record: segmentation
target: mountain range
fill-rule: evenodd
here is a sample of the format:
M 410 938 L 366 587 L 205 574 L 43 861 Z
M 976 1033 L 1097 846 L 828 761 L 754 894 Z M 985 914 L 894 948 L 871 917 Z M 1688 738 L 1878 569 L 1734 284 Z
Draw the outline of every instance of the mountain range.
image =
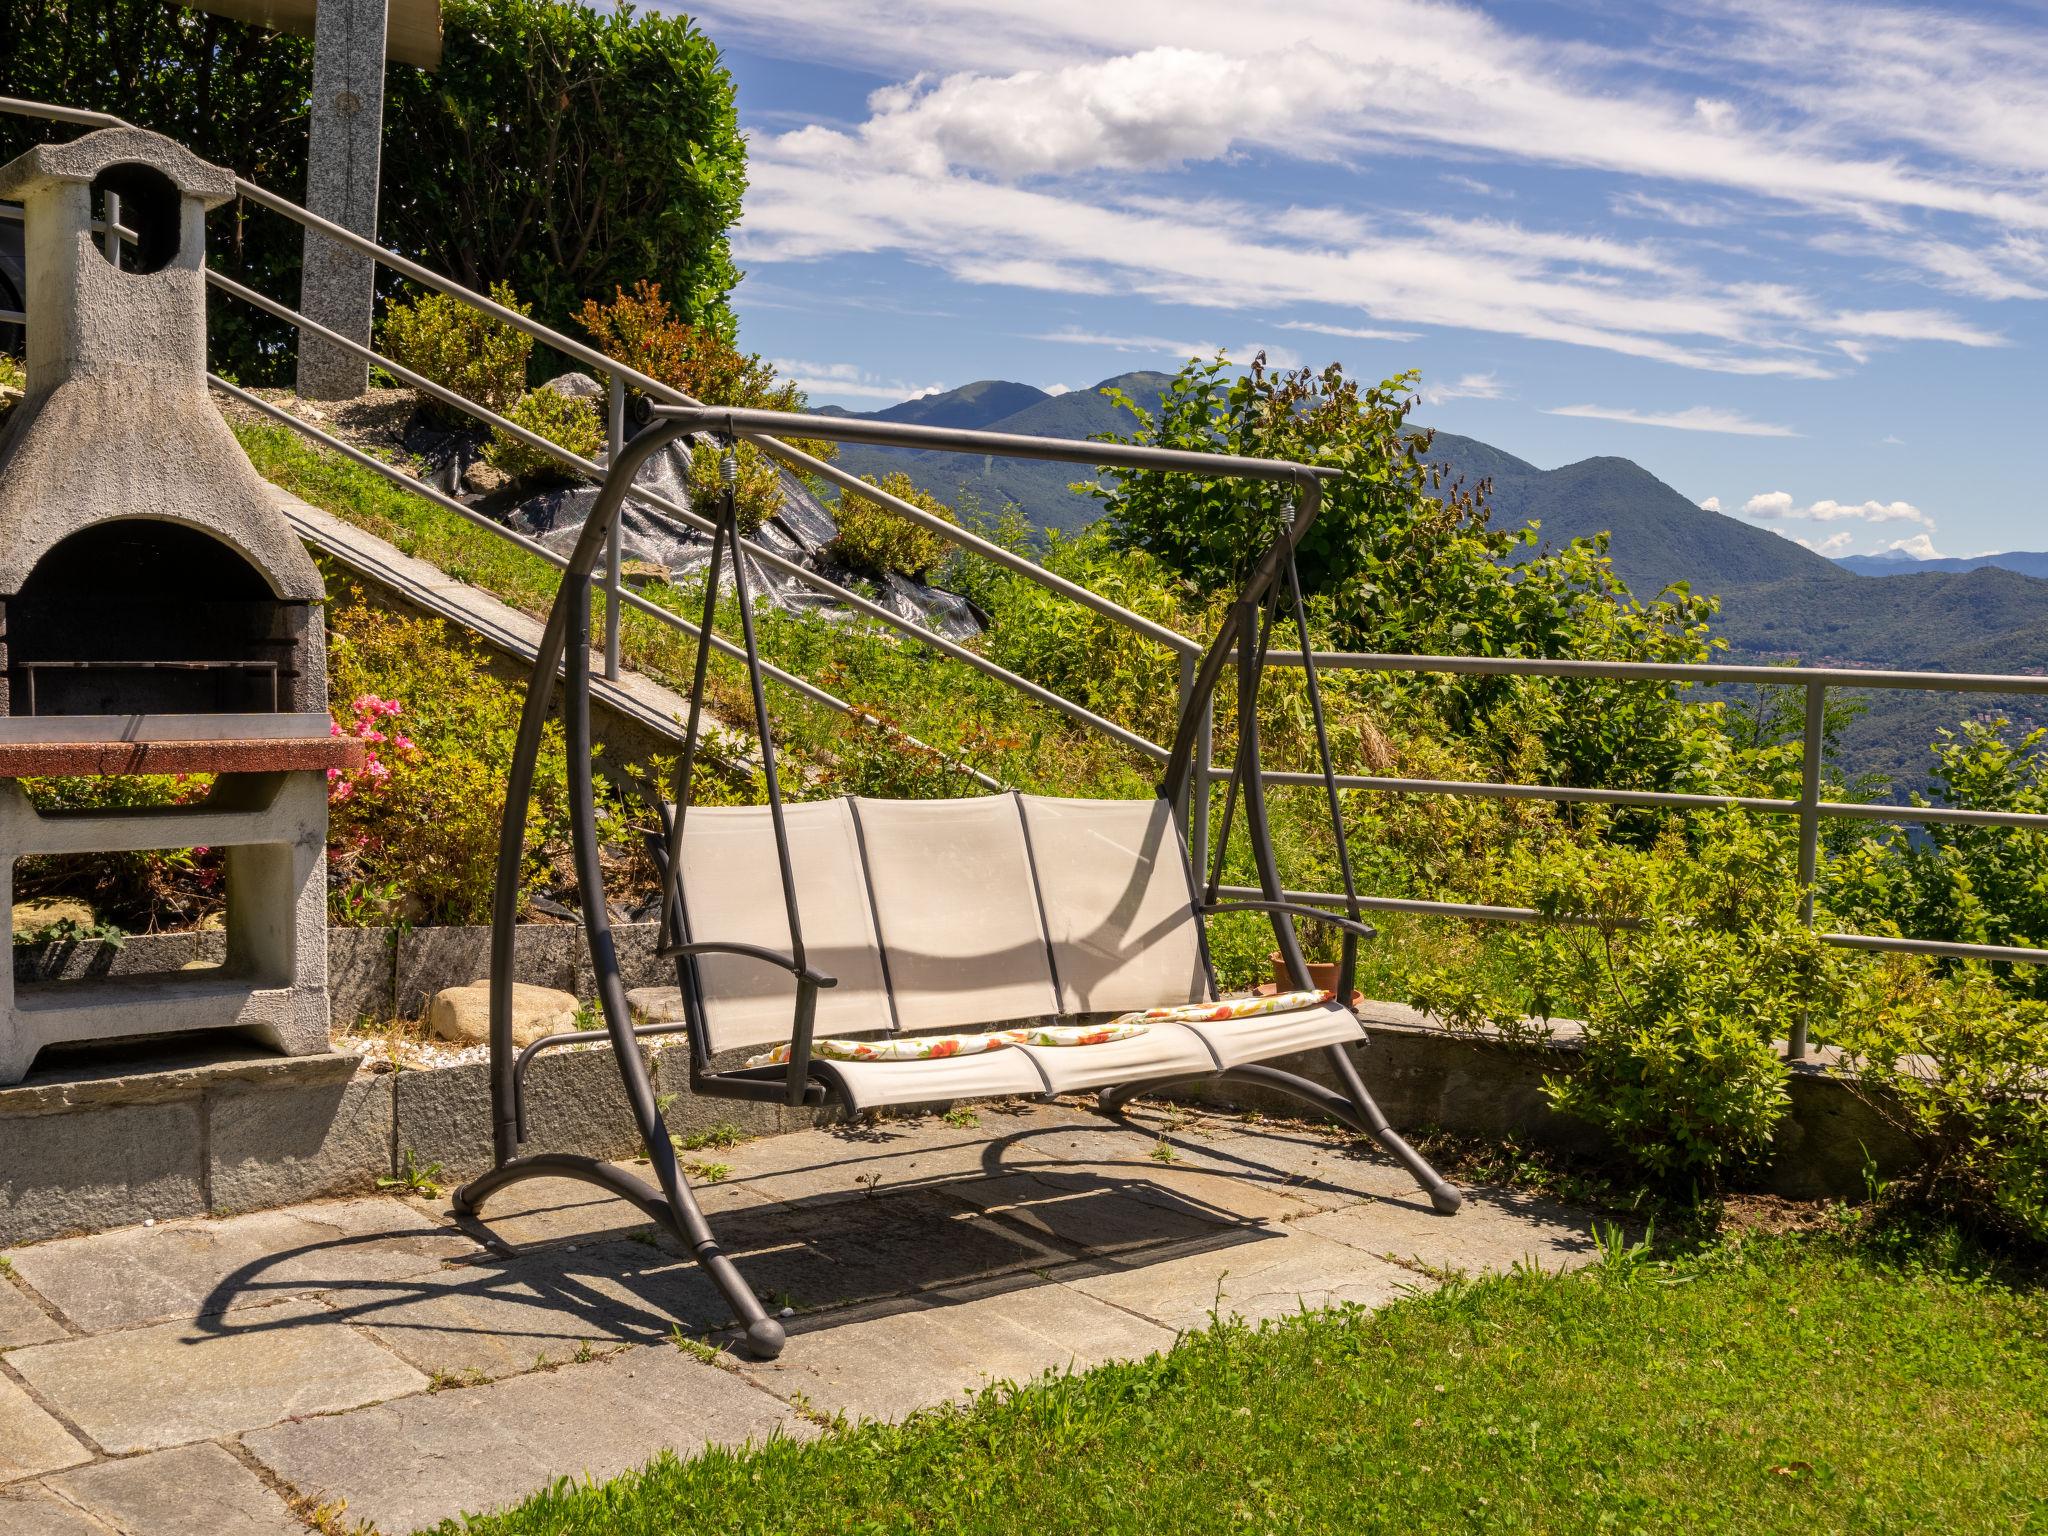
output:
M 1734 659 L 1938 671 L 2048 673 L 2048 554 L 2019 553 L 1952 560 L 1870 557 L 1832 561 L 1768 530 L 1704 509 L 1627 458 L 1601 456 L 1546 470 L 1475 439 L 1438 432 L 1430 458 L 1464 481 L 1489 480 L 1495 526 L 1538 523 L 1546 547 L 1607 530 L 1616 571 L 1635 593 L 1647 598 L 1678 582 L 1721 599 L 1717 629 Z M 1115 387 L 1150 411 L 1170 379 L 1167 374 L 1138 371 L 1060 396 L 1006 381 L 983 381 L 860 416 L 1072 438 L 1129 430 L 1133 419 L 1101 394 Z M 989 511 L 1015 501 L 1035 527 L 1073 532 L 1097 516 L 1100 503 L 1069 488 L 1084 476 L 1073 467 L 849 445 L 841 449 L 840 464 L 863 475 L 902 469 L 922 488 L 951 503 L 970 496 Z M 2043 713 L 2038 698 L 1878 691 L 1843 740 L 1845 758 L 1853 770 L 1887 772 L 1901 788 L 1924 786 L 1934 734 L 1962 718 L 1999 713 L 2030 724 Z
M 1964 557 L 1936 557 L 1923 559 L 1901 550 L 1895 549 L 1875 554 L 1836 557 L 1836 563 L 1858 574 L 1879 576 L 1938 570 L 1966 572 L 1990 566 L 2014 571 L 2031 576 L 2048 578 L 2048 552 L 2015 551 Z

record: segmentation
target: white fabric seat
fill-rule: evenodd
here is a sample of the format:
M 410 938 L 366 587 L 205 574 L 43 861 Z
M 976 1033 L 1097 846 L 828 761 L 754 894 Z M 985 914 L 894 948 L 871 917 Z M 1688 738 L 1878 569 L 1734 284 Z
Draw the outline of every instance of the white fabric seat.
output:
M 1166 1007 L 1213 999 L 1196 897 L 1170 807 L 1158 800 L 1100 802 L 1013 795 L 905 802 L 844 798 L 785 808 L 808 957 L 839 984 L 818 994 L 815 1037 L 939 1032 Z M 1365 1037 L 1356 1018 L 1336 1003 L 1218 1022 L 1152 1023 L 1143 1034 L 1087 1046 L 1018 1046 L 966 1055 L 893 1061 L 812 1061 L 818 1075 L 837 1081 L 852 1108 L 1077 1091 L 1186 1078 Z M 690 938 L 788 947 L 788 931 L 770 816 L 765 807 L 692 809 L 684 822 L 681 880 Z M 787 1042 L 795 1014 L 796 978 L 760 961 L 710 954 L 695 965 L 710 1048 Z
M 1196 1022 L 1184 1026 L 1201 1037 L 1221 1067 L 1227 1068 L 1335 1044 L 1355 1042 L 1365 1038 L 1363 1027 L 1350 1011 L 1334 1001 L 1306 1009 L 1210 1022 Z
M 887 1062 L 814 1061 L 814 1066 L 839 1077 L 845 1089 L 849 1108 L 857 1112 L 882 1106 L 990 1097 L 1041 1096 L 1047 1092 L 1045 1081 L 1031 1059 L 1019 1048 L 1006 1048 L 967 1055 Z
M 1144 1034 L 1097 1044 L 1055 1047 L 1021 1046 L 1016 1049 L 1029 1056 L 1054 1092 L 1069 1092 L 1112 1086 L 1132 1082 L 1197 1075 L 1216 1070 L 1215 1059 L 1201 1038 L 1181 1024 L 1148 1025 Z

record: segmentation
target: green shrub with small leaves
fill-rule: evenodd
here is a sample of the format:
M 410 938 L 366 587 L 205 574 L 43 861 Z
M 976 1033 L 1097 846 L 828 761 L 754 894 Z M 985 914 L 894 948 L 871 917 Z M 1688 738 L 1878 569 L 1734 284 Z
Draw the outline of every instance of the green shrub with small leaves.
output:
M 783 497 L 780 474 L 775 462 L 749 442 L 736 444 L 736 509 L 741 535 L 750 536 L 758 531 L 763 522 L 780 510 Z M 693 508 L 706 517 L 716 517 L 723 504 L 724 491 L 719 462 L 724 450 L 720 445 L 701 441 L 693 450 L 690 461 L 689 483 Z
M 894 574 L 924 581 L 954 549 L 949 541 L 872 498 L 849 490 L 842 495 L 835 512 L 838 533 L 829 548 L 831 556 L 846 567 L 872 577 Z M 917 486 L 900 470 L 877 482 L 872 476 L 863 477 L 869 484 L 947 522 L 958 523 L 951 509 Z
M 604 424 L 596 400 L 545 387 L 527 392 L 505 415 L 510 421 L 578 456 L 593 459 L 605 446 Z M 569 478 L 574 472 L 540 449 L 516 438 L 499 428 L 493 428 L 482 454 L 489 464 L 516 481 Z
M 440 293 L 426 293 L 415 301 L 389 303 L 383 318 L 380 350 L 394 361 L 473 402 L 503 414 L 526 392 L 528 362 L 535 341 L 522 330 L 488 315 L 467 303 Z M 471 418 L 450 405 L 423 396 L 431 418 L 454 425 L 466 425 Z M 507 284 L 497 283 L 489 293 L 496 302 L 523 314 L 531 313 Z
M 2048 1002 L 2015 998 L 1985 966 L 1973 963 L 1945 976 L 1921 956 L 1887 955 L 1866 961 L 1829 1034 L 1843 1052 L 1842 1073 L 1875 1110 L 1919 1149 L 1920 1159 L 1887 1193 L 1905 1195 L 1915 1204 L 2036 1245 L 2048 1244 L 2048 1013 Z

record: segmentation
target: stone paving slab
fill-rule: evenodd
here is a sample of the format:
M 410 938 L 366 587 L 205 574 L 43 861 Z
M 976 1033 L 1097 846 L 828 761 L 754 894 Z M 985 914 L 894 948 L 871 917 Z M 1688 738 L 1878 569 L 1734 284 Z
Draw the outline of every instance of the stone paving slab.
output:
M 809 1205 L 850 1201 L 946 1179 L 977 1177 L 1015 1163 L 1045 1162 L 1045 1155 L 1005 1144 L 1005 1132 L 1027 1127 L 1033 1134 L 1080 1121 L 1080 1113 L 1062 1105 L 1044 1105 L 1025 1116 L 986 1106 L 977 1108 L 975 1124 L 951 1126 L 942 1117 L 881 1121 L 873 1125 L 839 1126 L 804 1134 L 758 1139 L 727 1149 L 689 1155 L 731 1164 L 732 1180 L 775 1200 Z
M 25 1484 L 0 1490 L 0 1530 L 11 1536 L 116 1536 L 109 1527 L 57 1496 L 33 1484 Z
M 230 1452 L 213 1443 L 199 1443 L 80 1469 L 45 1480 L 48 1490 L 94 1516 L 110 1530 L 142 1536 L 305 1536 L 306 1526 L 291 1514 L 281 1497 Z
M 1087 1170 L 1057 1167 L 1041 1171 L 953 1182 L 933 1191 L 934 1196 L 966 1205 L 1006 1225 L 1015 1226 L 1049 1244 L 1058 1244 L 1090 1254 L 1132 1261 L 1147 1253 L 1169 1253 L 1179 1247 L 1213 1241 L 1234 1226 L 1204 1206 L 1134 1198 L 1123 1180 L 1106 1180 Z
M 1043 1138 L 1044 1151 L 1064 1166 L 1119 1185 L 1130 1198 L 1207 1211 L 1218 1219 L 1273 1223 L 1291 1222 L 1314 1214 L 1318 1208 L 1300 1197 L 1292 1187 L 1296 1181 L 1267 1167 L 1246 1169 L 1241 1161 L 1227 1160 L 1196 1138 L 1136 1127 L 1080 1128 Z M 1154 1156 L 1160 1148 L 1171 1157 Z
M 314 1302 L 296 1301 L 260 1309 L 243 1309 L 203 1324 L 183 1321 L 17 1350 L 7 1356 L 7 1364 L 105 1450 L 114 1454 L 156 1449 L 272 1424 L 289 1416 L 337 1411 L 422 1390 L 427 1378 Z
M 1257 1236 L 1240 1244 L 1162 1262 L 1118 1268 L 1071 1280 L 1075 1290 L 1141 1315 L 1176 1333 L 1208 1327 L 1214 1314 L 1256 1322 L 1292 1315 L 1302 1310 L 1350 1303 L 1376 1308 L 1426 1283 L 1417 1275 L 1337 1242 L 1296 1232 Z
M 7 1274 L 0 1272 L 0 1351 L 66 1337 L 65 1330 L 11 1281 Z
M 680 1264 L 673 1256 L 641 1244 L 601 1242 L 557 1247 L 503 1262 L 456 1265 L 392 1284 L 371 1283 L 322 1297 L 341 1316 L 428 1375 L 497 1378 L 567 1362 L 590 1350 L 665 1339 L 681 1317 L 703 1328 L 726 1321 L 726 1309 L 714 1300 L 710 1284 L 692 1273 L 678 1286 Z
M 1386 1200 L 1317 1215 L 1299 1223 L 1299 1230 L 1374 1254 L 1439 1270 L 1481 1271 L 1504 1270 L 1525 1259 L 1552 1270 L 1581 1266 L 1598 1256 L 1590 1219 L 1585 1213 L 1547 1201 L 1503 1191 L 1467 1191 L 1466 1204 L 1450 1219 L 1434 1214 L 1424 1201 Z
M 562 1476 L 603 1480 L 643 1464 L 665 1449 L 686 1457 L 708 1445 L 765 1441 L 772 1433 L 807 1439 L 817 1432 L 780 1402 L 734 1374 L 663 1345 L 633 1349 L 610 1358 L 478 1387 L 417 1396 L 344 1415 L 283 1424 L 245 1436 L 243 1445 L 275 1475 L 307 1496 L 348 1500 L 343 1529 L 364 1520 L 393 1536 L 463 1513 L 503 1507 Z
M 1173 1343 L 1171 1331 L 1055 1282 L 948 1305 L 921 1301 L 861 1321 L 798 1331 L 777 1362 L 738 1361 L 741 1372 L 771 1392 L 828 1415 L 895 1421 L 998 1381 L 1030 1382 L 1048 1371 L 1082 1370 L 1111 1359 L 1141 1357 Z
M 0 1375 L 0 1484 L 79 1464 L 90 1459 L 90 1452 L 15 1382 Z
M 10 1258 L 21 1276 L 79 1328 L 90 1332 L 221 1312 L 239 1306 L 267 1304 L 352 1280 L 397 1278 L 433 1269 L 447 1259 L 475 1254 L 476 1244 L 459 1232 L 437 1226 L 396 1199 L 375 1197 L 303 1206 L 218 1220 L 188 1219 L 57 1241 L 16 1250 Z

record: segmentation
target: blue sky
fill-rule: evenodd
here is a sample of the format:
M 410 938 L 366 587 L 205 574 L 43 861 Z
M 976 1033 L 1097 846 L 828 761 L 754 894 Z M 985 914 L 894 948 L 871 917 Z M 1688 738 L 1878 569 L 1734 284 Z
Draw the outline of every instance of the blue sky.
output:
M 814 400 L 865 408 L 990 376 L 1074 389 L 1134 368 L 1171 369 L 1193 349 L 1424 376 L 1419 421 L 1479 437 L 1547 468 L 1600 453 L 1632 457 L 1691 497 L 1832 553 L 2048 548 L 2048 389 L 2048 4 L 1886 7 L 1806 0 L 1460 5 L 1397 0 L 705 0 L 687 7 L 727 52 L 750 141 L 752 186 L 738 237 L 742 339 L 803 382 Z

